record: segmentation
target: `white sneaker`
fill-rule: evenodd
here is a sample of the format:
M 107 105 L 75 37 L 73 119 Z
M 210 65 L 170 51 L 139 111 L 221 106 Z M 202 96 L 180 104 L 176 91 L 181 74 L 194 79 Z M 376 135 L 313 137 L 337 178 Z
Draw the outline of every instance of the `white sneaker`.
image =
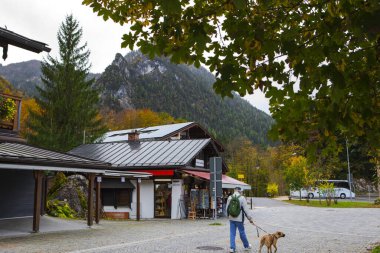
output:
M 231 253 L 235 253 L 235 250 L 231 248 L 230 248 L 229 252 Z
M 248 251 L 252 249 L 252 245 L 250 243 L 249 246 L 243 249 L 246 251 Z

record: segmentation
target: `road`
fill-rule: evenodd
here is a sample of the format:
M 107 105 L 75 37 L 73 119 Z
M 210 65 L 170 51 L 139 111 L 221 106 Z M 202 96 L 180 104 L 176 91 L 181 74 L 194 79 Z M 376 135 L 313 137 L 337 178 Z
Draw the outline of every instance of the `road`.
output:
M 218 219 L 219 225 L 211 225 L 216 221 L 208 220 L 164 220 L 130 221 L 101 221 L 101 224 L 90 229 L 49 233 L 33 234 L 21 237 L 0 239 L 0 252 L 14 253 L 35 252 L 109 253 L 148 252 L 227 252 L 229 243 L 229 228 L 227 219 Z M 366 209 L 362 208 L 354 209 L 336 209 L 305 207 L 291 205 L 280 201 L 263 198 L 255 198 L 253 213 L 255 222 L 262 228 L 270 233 L 279 230 L 285 233 L 286 237 L 278 240 L 278 252 L 285 253 L 318 253 L 350 253 L 367 252 L 365 247 L 374 242 L 380 242 L 380 209 Z M 258 246 L 258 241 L 256 228 L 247 222 L 246 229 L 250 242 L 253 246 L 252 252 L 257 252 Z M 237 246 L 238 252 L 243 252 L 242 243 L 237 238 Z

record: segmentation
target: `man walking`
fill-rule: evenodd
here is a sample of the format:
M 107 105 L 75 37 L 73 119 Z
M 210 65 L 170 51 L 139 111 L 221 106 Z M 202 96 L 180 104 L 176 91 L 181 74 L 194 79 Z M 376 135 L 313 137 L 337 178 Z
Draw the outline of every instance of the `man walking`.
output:
M 239 231 L 239 234 L 244 246 L 244 250 L 249 250 L 253 247 L 249 243 L 245 232 L 244 223 L 244 219 L 246 216 L 253 225 L 253 221 L 248 208 L 246 199 L 241 194 L 241 188 L 237 186 L 234 190 L 234 194 L 230 196 L 227 201 L 227 212 L 230 222 L 230 252 L 235 252 L 236 248 L 235 242 L 236 234 L 236 227 Z

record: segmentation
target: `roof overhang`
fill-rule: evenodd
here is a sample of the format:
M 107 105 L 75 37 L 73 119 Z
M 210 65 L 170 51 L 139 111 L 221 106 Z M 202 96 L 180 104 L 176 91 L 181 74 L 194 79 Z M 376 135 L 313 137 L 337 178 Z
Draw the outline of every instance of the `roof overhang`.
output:
M 34 170 L 49 171 L 53 171 L 74 172 L 82 172 L 89 173 L 104 174 L 106 170 L 98 169 L 91 169 L 72 167 L 59 167 L 51 166 L 31 165 L 20 164 L 4 163 L 0 163 L 0 169 L 22 170 Z
M 124 171 L 106 170 L 105 171 L 104 175 L 107 176 L 123 177 L 134 178 L 147 178 L 152 176 L 152 174 L 147 172 L 142 172 Z
M 39 53 L 43 51 L 48 52 L 52 51 L 51 50 L 46 43 L 45 43 L 30 39 L 26 37 L 3 28 L 0 28 L 0 46 L 3 47 L 3 59 L 5 60 L 7 57 L 8 45 L 12 45 L 30 51 L 37 53 Z
M 225 189 L 233 189 L 237 187 L 239 187 L 243 189 L 244 190 L 251 190 L 251 186 L 243 182 L 237 180 L 226 175 L 222 175 L 222 188 Z M 183 172 L 209 181 L 210 179 L 210 172 L 199 171 L 189 170 L 183 170 Z

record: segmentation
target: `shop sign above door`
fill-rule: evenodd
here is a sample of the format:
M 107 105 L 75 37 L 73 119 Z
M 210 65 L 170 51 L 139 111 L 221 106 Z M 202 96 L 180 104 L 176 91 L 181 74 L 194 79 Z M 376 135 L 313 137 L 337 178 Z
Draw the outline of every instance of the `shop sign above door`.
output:
M 196 165 L 196 167 L 200 167 L 204 168 L 204 160 L 196 159 L 195 167 Z

